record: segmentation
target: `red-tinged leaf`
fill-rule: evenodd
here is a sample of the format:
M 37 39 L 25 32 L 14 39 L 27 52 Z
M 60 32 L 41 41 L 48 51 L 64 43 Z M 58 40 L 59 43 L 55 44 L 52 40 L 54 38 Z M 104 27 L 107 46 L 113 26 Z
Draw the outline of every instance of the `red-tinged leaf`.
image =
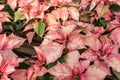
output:
M 37 76 L 35 72 L 33 67 L 30 67 L 27 71 L 27 80 L 36 80 L 36 76 Z
M 3 73 L 10 74 L 15 71 L 15 66 L 11 65 L 6 65 L 8 66 L 2 65 L 4 66 L 6 66 L 2 68 L 1 71 L 5 69 L 6 70 L 2 72 L 5 72 Z
M 0 37 L 1 38 L 0 42 L 1 44 L 0 45 L 0 49 L 6 49 L 6 50 L 20 47 L 24 42 L 26 40 L 24 39 L 13 34 L 12 34 L 7 37 L 6 38 L 6 34 L 1 34 Z
M 20 47 L 23 43 L 24 43 L 25 39 L 17 36 L 13 34 L 10 35 L 6 38 L 10 41 L 7 42 L 7 46 L 3 49 L 11 49 Z
M 52 43 L 49 43 L 45 45 L 37 47 L 34 47 L 37 53 L 43 56 L 43 58 L 44 56 L 47 62 L 47 64 L 51 63 L 55 61 L 60 57 L 61 57 L 63 49 L 64 49 L 64 46 L 60 44 L 54 42 L 50 42 Z
M 22 31 L 26 31 L 32 29 L 33 29 L 33 24 L 30 24 L 24 27 L 26 28 Z
M 9 79 L 5 79 L 5 76 L 14 72 L 15 71 L 15 67 L 17 67 L 19 63 L 18 62 L 18 57 L 10 50 L 4 50 L 6 51 L 0 50 L 0 55 L 2 58 L 0 64 L 0 70 L 2 74 L 1 78 L 0 79 L 3 80 L 7 80 Z M 6 78 L 7 78 L 7 77 L 6 76 Z
M 46 68 L 43 67 L 39 65 L 36 64 L 34 65 L 29 68 L 28 67 L 27 74 L 27 80 L 36 80 L 37 75 L 38 76 L 42 76 L 47 72 Z
M 80 55 L 78 51 L 76 50 L 68 52 L 66 56 L 65 57 L 65 61 L 71 68 L 72 70 L 74 68 L 79 61 Z
M 58 62 L 57 65 L 48 70 L 48 72 L 55 76 L 56 79 L 59 80 L 66 80 L 64 79 L 68 78 L 68 80 L 71 80 L 72 72 L 72 71 L 69 66 L 64 63 L 65 64 L 62 64 Z
M 16 70 L 10 77 L 14 80 L 27 80 L 26 70 L 24 69 L 19 69 L 21 70 Z
M 73 69 L 73 74 L 76 75 L 80 73 L 80 74 L 84 73 L 84 71 L 88 69 L 90 66 L 90 60 L 81 60 L 77 63 L 76 64 Z
M 80 17 L 78 9 L 74 7 L 69 7 L 68 9 L 70 13 L 70 15 L 72 18 L 73 19 L 77 21 L 79 21 L 79 15 Z
M 41 49 L 39 48 L 41 47 L 34 47 L 35 51 L 36 51 L 37 57 L 39 61 L 44 61 L 45 60 L 43 55 L 41 54 L 43 53 Z
M 27 36 L 26 34 L 28 42 L 31 43 L 32 41 L 33 36 L 34 38 L 35 32 L 29 32 L 28 34 L 27 32 Z
M 86 77 L 86 75 L 84 74 L 80 74 L 80 80 L 87 80 Z
M 0 37 L 0 49 L 2 49 L 6 44 L 6 43 L 8 40 L 6 36 L 6 34 L 1 34 Z
M 2 56 L 3 60 L 7 62 L 7 61 L 11 63 L 12 65 L 17 66 L 18 66 L 18 59 L 17 55 L 10 50 L 4 50 L 6 51 L 0 50 L 0 55 Z

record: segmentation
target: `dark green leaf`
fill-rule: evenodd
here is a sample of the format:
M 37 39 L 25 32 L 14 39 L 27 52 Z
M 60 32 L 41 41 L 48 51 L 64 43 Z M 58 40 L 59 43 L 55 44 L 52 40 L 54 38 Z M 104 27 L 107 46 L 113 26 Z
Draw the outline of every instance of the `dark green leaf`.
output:
M 85 11 L 89 11 L 90 9 L 90 4 L 86 6 L 88 7 L 85 8 Z
M 44 76 L 40 77 L 38 76 L 36 80 L 54 80 L 53 76 L 49 73 L 46 73 Z
M 6 31 L 14 31 L 12 23 L 8 22 L 3 22 L 2 25 L 3 30 Z
M 23 31 L 24 27 L 24 22 L 22 21 L 16 21 L 16 22 L 12 24 L 14 24 L 14 28 L 15 32 L 18 32 Z
M 104 29 L 109 22 L 110 21 L 107 21 L 103 18 L 101 18 L 97 20 L 95 19 L 93 22 L 93 23 L 95 26 L 104 27 Z
M 11 16 L 12 17 L 14 17 L 14 12 L 9 5 L 5 4 L 5 6 L 3 10 L 3 11 L 7 11 Z
M 26 69 L 30 67 L 30 64 L 26 62 L 19 63 L 19 66 L 15 68 L 18 69 Z
M 101 26 L 105 26 L 104 27 L 108 24 L 108 21 L 103 20 L 105 19 L 100 19 L 99 21 Z
M 81 54 L 87 50 L 86 48 L 82 48 L 84 49 L 80 49 L 78 50 L 80 54 Z
M 111 4 L 110 6 L 110 10 L 116 12 L 120 11 L 120 6 L 116 4 Z
M 62 56 L 57 60 L 62 63 L 65 62 L 65 56 L 67 53 L 66 49 L 64 49 L 63 52 Z
M 56 65 L 57 63 L 57 61 L 56 61 L 52 63 L 51 63 L 46 66 L 44 66 L 48 69 L 49 69 Z

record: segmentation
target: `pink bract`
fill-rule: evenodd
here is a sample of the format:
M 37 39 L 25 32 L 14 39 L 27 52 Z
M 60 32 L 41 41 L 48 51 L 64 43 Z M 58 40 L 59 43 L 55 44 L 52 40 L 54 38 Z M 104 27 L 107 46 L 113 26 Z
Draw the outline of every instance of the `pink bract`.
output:
M 0 80 L 48 80 L 102 80 L 106 80 L 110 78 L 110 80 L 115 80 L 120 78 L 120 20 L 120 0 L 4 0 L 0 2 Z

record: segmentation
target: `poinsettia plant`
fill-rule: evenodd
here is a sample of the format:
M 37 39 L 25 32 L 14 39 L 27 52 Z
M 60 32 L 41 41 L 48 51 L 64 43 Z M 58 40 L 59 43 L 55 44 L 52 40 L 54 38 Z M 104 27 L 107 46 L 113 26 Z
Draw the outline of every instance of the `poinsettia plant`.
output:
M 0 0 L 0 80 L 120 80 L 120 0 Z

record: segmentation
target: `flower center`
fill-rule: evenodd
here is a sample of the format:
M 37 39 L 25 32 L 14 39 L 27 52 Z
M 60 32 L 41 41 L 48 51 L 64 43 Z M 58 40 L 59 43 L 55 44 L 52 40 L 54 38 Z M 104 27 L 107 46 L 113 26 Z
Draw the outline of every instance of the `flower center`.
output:
M 105 54 L 105 52 L 101 52 L 101 55 L 104 56 Z
M 73 76 L 73 80 L 80 80 L 80 77 L 78 75 L 74 75 L 76 76 Z

